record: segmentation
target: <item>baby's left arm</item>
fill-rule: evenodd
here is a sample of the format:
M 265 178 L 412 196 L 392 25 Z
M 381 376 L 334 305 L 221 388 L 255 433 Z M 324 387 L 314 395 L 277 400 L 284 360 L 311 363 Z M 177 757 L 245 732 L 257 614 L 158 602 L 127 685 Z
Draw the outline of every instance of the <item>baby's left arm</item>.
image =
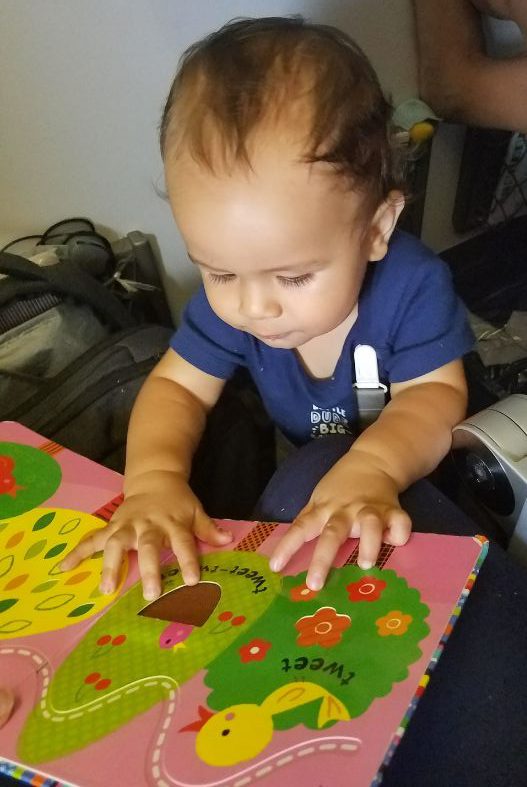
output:
M 360 537 L 358 564 L 366 570 L 374 565 L 383 542 L 394 545 L 403 545 L 408 540 L 411 530 L 410 517 L 400 506 L 398 497 L 410 484 L 431 472 L 450 449 L 452 428 L 465 416 L 467 397 L 466 383 L 461 359 L 456 360 L 419 378 L 391 385 L 391 400 L 374 423 L 364 431 L 349 450 L 318 483 L 308 503 L 299 514 L 275 550 L 270 561 L 272 570 L 280 571 L 302 544 L 319 536 L 307 577 L 307 585 L 314 591 L 322 587 L 338 550 L 347 537 Z

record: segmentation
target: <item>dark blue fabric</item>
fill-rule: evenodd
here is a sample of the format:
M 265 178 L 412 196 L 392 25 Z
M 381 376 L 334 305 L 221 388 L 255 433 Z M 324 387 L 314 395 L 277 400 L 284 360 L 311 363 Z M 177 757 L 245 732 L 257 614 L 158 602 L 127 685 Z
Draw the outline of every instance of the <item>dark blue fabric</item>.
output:
M 463 355 L 472 347 L 473 338 L 467 323 L 464 308 L 454 293 L 448 267 L 414 237 L 398 231 L 390 243 L 388 254 L 382 261 L 370 264 L 359 298 L 358 317 L 347 338 L 333 376 L 326 380 L 316 380 L 306 374 L 295 351 L 269 347 L 251 335 L 232 328 L 216 316 L 209 305 L 203 287 L 190 301 L 184 313 L 181 326 L 172 338 L 171 345 L 181 356 L 201 370 L 223 379 L 230 377 L 238 365 L 247 367 L 259 390 L 266 409 L 273 420 L 294 444 L 302 445 L 311 438 L 326 434 L 352 433 L 357 416 L 357 407 L 354 389 L 353 351 L 358 343 L 374 346 L 378 356 L 380 377 L 386 383 L 409 380 L 429 372 Z
M 478 578 L 406 731 L 383 778 L 382 787 L 522 787 L 527 784 L 527 681 L 525 675 L 527 655 L 527 572 L 496 544 L 492 543 Z M 316 483 L 350 446 L 350 437 L 331 437 L 314 441 L 294 453 L 279 468 L 258 503 L 255 518 L 290 522 L 308 500 Z M 473 536 L 480 529 L 429 482 L 421 480 L 401 496 L 402 504 L 411 516 L 415 531 Z

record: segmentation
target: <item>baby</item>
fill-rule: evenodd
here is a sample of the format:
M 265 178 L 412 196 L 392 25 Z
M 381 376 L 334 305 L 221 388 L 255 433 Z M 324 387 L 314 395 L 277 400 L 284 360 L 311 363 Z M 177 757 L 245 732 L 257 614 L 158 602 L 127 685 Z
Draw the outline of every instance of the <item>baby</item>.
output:
M 283 433 L 298 447 L 319 438 L 329 442 L 333 431 L 357 435 L 357 393 L 353 355 L 358 344 L 373 347 L 390 400 L 377 419 L 358 435 L 347 452 L 323 476 L 270 559 L 271 570 L 280 571 L 304 542 L 318 538 L 306 580 L 310 589 L 321 589 L 339 547 L 348 537 L 360 537 L 359 566 L 371 568 L 383 542 L 402 546 L 409 538 L 412 522 L 399 503 L 399 492 L 434 469 L 451 445 L 451 428 L 465 416 L 466 387 L 461 358 L 473 341 L 444 265 L 416 239 L 394 230 L 404 201 L 390 129 L 391 108 L 365 55 L 343 32 L 296 18 L 237 19 L 186 51 L 168 97 L 161 124 L 161 145 L 170 204 L 190 257 L 204 284 L 191 300 L 168 351 L 143 385 L 132 413 L 128 439 L 124 501 L 107 528 L 84 540 L 62 563 L 67 570 L 97 550 L 105 549 L 101 590 L 114 591 L 124 551 L 136 548 L 146 600 L 161 593 L 159 554 L 168 545 L 178 559 L 185 582 L 193 585 L 200 579 L 196 538 L 222 548 L 233 538 L 208 517 L 187 482 L 209 411 L 216 405 L 226 381 L 240 365 L 250 370 L 267 410 Z M 331 424 L 317 424 L 320 412 L 329 413 Z

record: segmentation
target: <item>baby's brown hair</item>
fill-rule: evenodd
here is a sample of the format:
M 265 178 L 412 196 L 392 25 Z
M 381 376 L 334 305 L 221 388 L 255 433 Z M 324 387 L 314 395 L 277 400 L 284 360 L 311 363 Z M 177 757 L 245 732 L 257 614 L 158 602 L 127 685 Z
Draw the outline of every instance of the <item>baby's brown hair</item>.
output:
M 287 120 L 290 126 L 296 122 L 305 125 L 303 137 L 304 162 L 329 162 L 356 187 L 366 190 L 375 202 L 381 202 L 391 189 L 403 187 L 400 158 L 392 143 L 390 131 L 391 105 L 384 95 L 375 72 L 366 56 L 349 36 L 334 27 L 309 23 L 299 16 L 234 20 L 187 49 L 182 58 L 165 106 L 160 127 L 161 154 L 165 160 L 170 149 L 187 150 L 194 159 L 214 171 L 219 153 L 223 164 L 242 163 L 250 166 L 249 137 L 264 124 Z

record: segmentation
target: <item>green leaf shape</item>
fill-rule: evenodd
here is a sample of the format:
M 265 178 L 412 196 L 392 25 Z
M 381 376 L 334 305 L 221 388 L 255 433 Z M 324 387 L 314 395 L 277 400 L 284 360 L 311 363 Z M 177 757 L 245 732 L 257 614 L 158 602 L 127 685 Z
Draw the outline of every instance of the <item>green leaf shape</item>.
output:
M 62 561 L 62 559 L 55 563 L 52 567 L 48 572 L 48 576 L 55 576 L 64 573 L 62 569 L 60 568 Z
M 72 532 L 79 526 L 80 522 L 80 518 L 76 518 L 69 520 L 60 527 L 59 534 L 63 535 L 68 534 Z
M 45 611 L 49 611 L 57 609 L 69 603 L 76 596 L 73 594 L 57 594 L 46 599 L 38 603 L 35 607 L 36 610 Z
M 50 589 L 57 584 L 59 580 L 49 580 L 38 585 L 31 590 L 32 593 L 40 593 Z
M 92 609 L 94 605 L 93 603 L 86 603 L 74 609 L 68 613 L 68 617 L 78 617 L 84 615 Z
M 55 511 L 50 511 L 52 512 L 48 512 L 40 517 L 33 526 L 32 530 L 37 531 L 41 530 L 45 528 L 51 524 L 55 517 Z
M 0 600 L 0 613 L 4 612 L 11 608 L 12 607 L 17 603 L 19 599 L 17 598 L 10 598 L 6 599 Z
M 38 541 L 31 545 L 26 552 L 24 556 L 24 560 L 28 560 L 34 558 L 42 552 L 45 547 L 47 543 L 47 538 L 42 540 Z
M 31 621 L 23 619 L 19 619 L 15 620 L 12 620 L 0 625 L 0 634 L 10 634 L 18 632 L 23 630 L 31 625 Z
M 0 578 L 6 576 L 12 568 L 14 561 L 14 555 L 10 554 L 0 559 Z
M 63 552 L 67 545 L 65 541 L 54 546 L 44 555 L 44 559 L 49 559 L 55 557 Z

